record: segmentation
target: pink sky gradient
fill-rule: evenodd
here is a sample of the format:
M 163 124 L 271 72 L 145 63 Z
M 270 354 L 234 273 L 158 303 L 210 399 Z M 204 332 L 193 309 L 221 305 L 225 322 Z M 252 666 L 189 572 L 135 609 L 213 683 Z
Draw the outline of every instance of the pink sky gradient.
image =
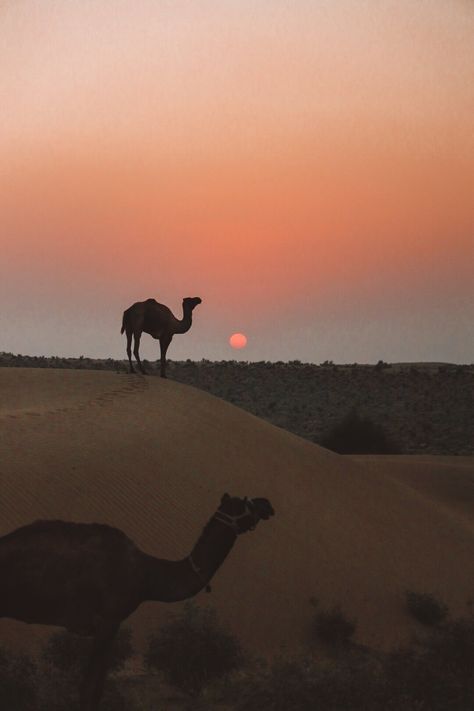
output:
M 179 313 L 183 296 L 202 296 L 191 333 L 172 342 L 170 358 L 235 358 L 227 338 L 238 330 L 249 336 L 249 345 L 238 357 L 260 360 L 299 359 L 312 361 L 443 360 L 472 363 L 473 329 L 472 289 L 474 258 L 472 193 L 474 184 L 474 6 L 466 0 L 355 0 L 282 2 L 216 1 L 95 0 L 27 0 L 0 4 L 0 297 L 0 350 L 37 354 L 124 356 L 124 342 L 119 333 L 122 311 L 133 302 L 152 296 Z M 143 357 L 157 357 L 156 343 L 143 339 Z

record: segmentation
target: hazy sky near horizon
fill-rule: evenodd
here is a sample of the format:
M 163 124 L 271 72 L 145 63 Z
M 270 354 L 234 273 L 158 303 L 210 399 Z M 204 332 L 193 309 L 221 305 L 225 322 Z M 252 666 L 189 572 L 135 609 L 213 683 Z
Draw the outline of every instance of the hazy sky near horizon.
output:
M 473 362 L 474 182 L 474 4 L 469 0 L 155 0 L 0 0 L 0 350 L 24 353 L 124 357 L 125 342 L 120 333 L 122 311 L 135 301 L 153 297 L 179 314 L 183 296 L 202 296 L 191 332 L 175 338 L 169 352 L 170 358 L 226 358 L 352 362 L 403 361 Z M 227 338 L 237 330 L 248 335 L 247 349 L 233 352 Z M 156 358 L 159 345 L 144 335 L 142 356 Z

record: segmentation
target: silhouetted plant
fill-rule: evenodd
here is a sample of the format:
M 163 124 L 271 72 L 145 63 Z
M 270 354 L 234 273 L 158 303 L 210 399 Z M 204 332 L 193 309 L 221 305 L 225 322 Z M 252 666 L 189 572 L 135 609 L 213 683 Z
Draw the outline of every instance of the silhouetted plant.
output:
M 366 417 L 359 416 L 357 411 L 353 410 L 321 440 L 320 444 L 324 447 L 341 454 L 383 454 L 398 453 L 398 448 L 391 440 L 382 427 Z
M 322 641 L 326 645 L 334 647 L 340 647 L 348 644 L 355 633 L 356 627 L 356 622 L 346 617 L 338 605 L 329 610 L 322 610 L 316 612 L 313 619 L 311 628 L 312 634 L 316 640 Z
M 167 682 L 191 695 L 197 695 L 204 686 L 236 669 L 242 664 L 243 656 L 240 644 L 234 636 L 220 626 L 215 610 L 208 608 L 201 608 L 191 602 L 184 606 L 183 612 L 164 624 L 158 632 L 150 636 L 144 662 L 149 668 L 162 671 Z
M 91 648 L 92 642 L 90 638 L 78 636 L 65 631 L 53 633 L 43 647 L 40 659 L 43 668 L 37 691 L 40 711 L 79 711 L 78 690 L 78 683 L 83 674 Z M 113 673 L 121 670 L 133 653 L 133 649 L 131 641 L 131 631 L 129 627 L 121 627 L 118 633 L 111 650 L 109 671 Z M 130 704 L 122 695 L 114 678 L 109 675 L 105 683 L 104 694 L 101 704 L 101 711 L 130 711 Z
M 390 654 L 370 654 L 356 646 L 348 656 L 327 662 L 316 661 L 306 657 L 299 659 L 276 659 L 271 666 L 262 666 L 243 676 L 233 691 L 237 711 L 259 711 L 263 709 L 271 711 L 403 711 L 467 711 L 474 708 L 474 619 L 459 619 L 439 626 L 423 636 L 411 647 L 401 648 Z
M 79 698 L 77 680 L 72 678 L 71 675 L 63 673 L 56 669 L 47 668 L 42 671 L 41 675 L 37 677 L 38 681 L 36 692 L 37 703 L 34 707 L 34 711 L 80 711 Z M 136 707 L 121 692 L 118 681 L 113 678 L 108 678 L 105 684 L 104 693 L 100 705 L 100 711 L 132 711 Z
M 383 361 L 384 360 L 379 360 L 375 366 L 375 370 L 378 371 L 393 367 L 389 364 Z
M 389 656 L 385 669 L 388 696 L 393 704 L 390 708 L 414 708 L 432 711 L 466 711 L 474 708 L 474 620 L 461 618 L 438 626 L 418 640 L 415 646 L 398 650 Z
M 277 659 L 268 667 L 260 667 L 242 679 L 234 690 L 235 708 L 239 711 L 310 711 L 382 711 L 384 707 L 383 697 L 384 687 L 380 672 L 376 663 L 366 657 L 363 661 L 353 659 L 343 662 L 316 662 L 310 658 Z
M 90 653 L 92 642 L 90 638 L 78 636 L 65 631 L 52 634 L 42 649 L 42 660 L 64 673 L 81 674 L 85 661 Z M 131 628 L 124 626 L 119 629 L 111 649 L 108 669 L 111 673 L 119 671 L 124 667 L 126 662 L 133 654 L 133 650 L 131 638 Z
M 448 607 L 433 595 L 428 593 L 419 593 L 409 590 L 406 594 L 406 607 L 410 614 L 418 621 L 424 625 L 429 626 L 433 626 L 439 624 L 445 620 L 448 614 Z

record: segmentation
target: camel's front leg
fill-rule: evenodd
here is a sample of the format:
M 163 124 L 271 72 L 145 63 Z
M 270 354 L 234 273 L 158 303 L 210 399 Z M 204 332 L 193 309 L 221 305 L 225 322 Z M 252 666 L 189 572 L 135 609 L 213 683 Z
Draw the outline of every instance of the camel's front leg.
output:
M 134 355 L 137 362 L 140 370 L 142 374 L 146 374 L 146 372 L 141 362 L 139 354 L 139 348 L 141 336 L 141 332 L 135 332 L 134 335 Z
M 117 632 L 120 625 L 106 623 L 94 640 L 92 652 L 86 667 L 80 694 L 80 711 L 98 711 L 103 692 L 104 685 L 110 660 L 110 651 Z
M 161 353 L 160 366 L 160 374 L 162 378 L 166 378 L 166 353 L 172 339 L 172 337 L 166 337 L 160 338 L 160 349 Z

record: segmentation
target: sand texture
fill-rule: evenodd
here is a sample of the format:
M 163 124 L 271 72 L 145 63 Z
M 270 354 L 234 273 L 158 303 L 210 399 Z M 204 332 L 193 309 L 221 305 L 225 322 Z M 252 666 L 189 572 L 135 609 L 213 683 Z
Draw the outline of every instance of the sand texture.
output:
M 116 525 L 146 551 L 163 558 L 180 558 L 187 554 L 225 491 L 233 495 L 270 498 L 277 516 L 240 538 L 212 583 L 213 594 L 200 593 L 196 600 L 216 606 L 222 620 L 250 647 L 261 654 L 294 647 L 304 642 L 314 610 L 309 601 L 314 596 L 322 609 L 337 605 L 358 621 L 357 640 L 384 649 L 408 637 L 415 627 L 403 608 L 405 590 L 433 593 L 446 602 L 454 614 L 465 614 L 474 595 L 474 461 L 469 458 L 425 457 L 340 457 L 201 391 L 172 381 L 106 372 L 0 368 L 0 535 L 41 517 Z M 138 644 L 176 605 L 146 603 L 131 618 Z M 0 639 L 3 644 L 30 644 L 44 634 L 45 628 L 0 619 Z

